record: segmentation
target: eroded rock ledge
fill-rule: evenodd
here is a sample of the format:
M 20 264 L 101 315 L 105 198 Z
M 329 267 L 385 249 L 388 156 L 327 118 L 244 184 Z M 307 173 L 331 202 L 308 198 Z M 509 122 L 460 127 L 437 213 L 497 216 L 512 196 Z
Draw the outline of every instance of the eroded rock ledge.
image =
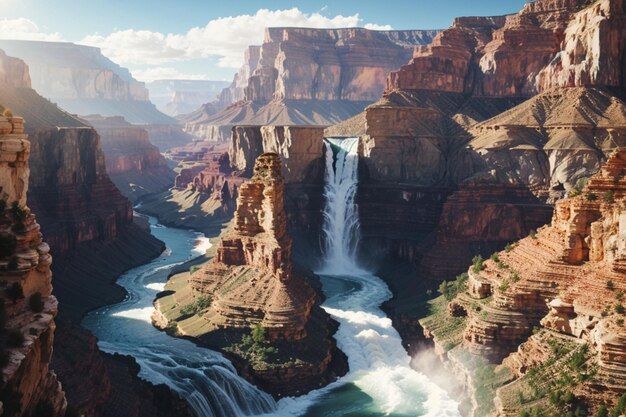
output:
M 221 238 L 214 258 L 198 270 L 189 274 L 182 274 L 171 279 L 165 290 L 176 291 L 156 300 L 157 311 L 152 319 L 158 327 L 174 329 L 181 334 L 194 337 L 211 347 L 223 350 L 239 365 L 240 371 L 269 392 L 277 396 L 302 394 L 329 382 L 346 368 L 331 336 L 335 327 L 329 316 L 319 307 L 319 301 L 307 278 L 303 273 L 294 269 L 291 259 L 291 239 L 287 232 L 287 220 L 283 203 L 285 185 L 281 171 L 282 163 L 278 154 L 266 153 L 257 158 L 251 180 L 240 186 L 233 226 Z M 254 343 L 247 337 L 252 332 Z M 257 338 L 261 331 L 264 337 Z
M 517 416 L 521 409 L 540 408 L 548 416 L 567 411 L 564 406 L 547 399 L 555 392 L 571 392 L 575 399 L 573 406 L 595 412 L 601 405 L 612 406 L 619 395 L 626 391 L 626 333 L 623 298 L 626 287 L 626 247 L 624 243 L 624 222 L 626 218 L 626 148 L 617 148 L 599 173 L 592 177 L 579 195 L 557 202 L 552 223 L 485 261 L 477 260 L 468 271 L 467 278 L 457 281 L 450 291 L 461 290 L 445 311 L 440 307 L 433 317 L 423 320 L 427 335 L 435 340 L 438 353 L 464 378 L 469 390 L 475 394 L 480 389 L 477 375 L 485 375 L 485 369 L 495 372 L 483 382 L 499 388 L 490 395 L 494 399 L 493 416 Z M 492 364 L 502 364 L 494 370 Z
M 2 320 L 0 335 L 2 378 L 0 385 L 0 408 L 5 416 L 29 415 L 42 407 L 50 411 L 50 416 L 63 416 L 67 406 L 65 396 L 55 374 L 50 368 L 55 327 L 54 319 L 58 311 L 58 303 L 52 293 L 50 248 L 42 239 L 39 225 L 26 203 L 30 171 L 28 162 L 30 154 L 30 143 L 23 131 L 23 119 L 16 117 L 0 117 L 0 240 L 1 244 L 0 261 L 0 285 L 3 291 L 0 299 Z

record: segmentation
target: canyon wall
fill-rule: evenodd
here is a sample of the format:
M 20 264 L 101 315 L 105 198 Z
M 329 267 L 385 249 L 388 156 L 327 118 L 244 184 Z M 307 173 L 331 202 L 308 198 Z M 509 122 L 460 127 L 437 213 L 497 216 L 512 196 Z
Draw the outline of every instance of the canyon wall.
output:
M 624 41 L 623 29 L 625 14 L 623 1 L 603 0 L 591 3 L 584 0 L 539 0 L 527 4 L 519 13 L 501 18 L 490 18 L 456 19 L 452 27 L 440 33 L 429 46 L 415 48 L 411 62 L 389 75 L 386 91 L 401 90 L 432 90 L 497 97 L 518 96 L 528 97 L 556 86 L 569 87 L 596 85 L 624 87 L 623 53 Z
M 144 129 L 130 124 L 121 117 L 106 117 L 93 116 L 82 118 L 96 129 L 101 139 L 102 149 L 105 156 L 107 173 L 115 185 L 126 197 L 135 202 L 143 196 L 158 193 L 168 189 L 173 183 L 175 174 L 168 166 L 167 162 L 160 152 L 158 148 L 150 143 L 148 131 Z
M 267 28 L 263 46 L 249 48 L 246 53 L 244 65 L 229 88 L 224 90 L 220 101 L 231 100 L 231 106 L 215 114 L 223 104 L 210 103 L 182 120 L 186 131 L 204 140 L 221 141 L 228 140 L 231 126 L 240 125 L 328 125 L 340 122 L 356 114 L 379 97 L 383 90 L 387 74 L 408 60 L 415 45 L 428 44 L 438 31 L 372 31 L 361 28 L 339 29 L 283 28 Z
M 138 382 L 136 365 L 123 360 L 112 360 L 99 351 L 93 341 L 82 346 L 78 341 L 88 342 L 91 336 L 77 325 L 86 312 L 103 305 L 117 302 L 124 298 L 124 290 L 112 283 L 122 272 L 156 257 L 164 250 L 164 246 L 146 230 L 134 223 L 131 203 L 117 190 L 107 174 L 99 136 L 95 130 L 79 119 L 61 110 L 32 90 L 27 82 L 2 84 L 0 91 L 0 103 L 27 118 L 25 129 L 31 140 L 31 173 L 28 191 L 29 205 L 37 214 L 55 261 L 53 266 L 55 293 L 60 301 L 60 311 L 57 323 L 66 340 L 71 340 L 77 343 L 56 343 L 52 361 L 66 392 L 71 408 L 87 409 L 91 405 L 123 399 L 128 409 L 99 407 L 93 416 L 152 415 L 160 400 L 172 395 L 168 389 L 162 387 L 157 389 L 147 384 Z M 124 390 L 114 388 L 103 393 L 100 388 L 101 379 L 77 378 L 82 375 L 103 375 L 128 380 Z M 10 78 L 26 80 L 23 70 L 27 66 L 11 63 L 12 59 L 0 56 L 0 67 L 18 69 Z M 173 395 L 170 406 L 181 407 L 180 400 Z M 75 360 L 85 354 L 94 360 Z M 102 363 L 106 364 L 106 371 L 102 371 Z M 182 414 L 190 415 L 187 408 Z
M 611 155 L 599 173 L 593 176 L 579 194 L 558 202 L 551 223 L 485 261 L 479 260 L 468 270 L 466 283 L 460 282 L 460 293 L 448 304 L 447 312 L 439 313 L 439 326 L 429 319 L 423 322 L 428 333 L 436 338 L 440 354 L 453 365 L 471 374 L 478 361 L 460 360 L 465 352 L 494 364 L 503 363 L 512 378 L 497 383 L 492 406 L 498 416 L 516 416 L 524 409 L 534 407 L 546 413 L 566 412 L 569 407 L 585 408 L 591 412 L 603 405 L 610 407 L 625 389 L 624 354 L 626 350 L 623 321 L 622 295 L 625 288 L 623 232 L 626 160 L 626 148 L 618 148 Z M 569 405 L 549 400 L 557 392 L 572 391 L 574 400 Z M 457 322 L 453 333 L 446 333 L 441 330 L 453 321 Z M 568 376 L 567 382 L 559 378 L 549 379 L 547 375 L 562 375 L 564 368 Z
M 52 294 L 50 247 L 43 241 L 39 226 L 34 215 L 26 205 L 29 182 L 29 164 L 30 144 L 23 130 L 23 119 L 16 117 L 0 117 L 0 236 L 2 251 L 0 255 L 0 269 L 4 290 L 0 307 L 2 311 L 2 381 L 0 385 L 0 408 L 5 416 L 31 415 L 42 409 L 48 410 L 50 416 L 64 416 L 67 404 L 62 388 L 50 366 L 58 305 L 56 298 Z
M 25 61 L 29 68 L 32 86 L 37 92 L 73 114 L 99 114 L 107 116 L 123 115 L 131 123 L 145 124 L 160 123 L 174 123 L 172 119 L 157 110 L 149 100 L 148 91 L 143 83 L 136 81 L 127 69 L 121 67 L 102 55 L 100 49 L 69 43 L 32 41 L 0 40 L 0 48 L 9 54 Z

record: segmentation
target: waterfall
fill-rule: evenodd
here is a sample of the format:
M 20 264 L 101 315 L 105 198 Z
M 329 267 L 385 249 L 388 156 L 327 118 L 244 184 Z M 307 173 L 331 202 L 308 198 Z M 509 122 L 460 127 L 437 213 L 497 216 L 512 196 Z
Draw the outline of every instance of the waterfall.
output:
M 355 199 L 358 183 L 358 138 L 326 138 L 324 142 L 326 167 L 324 195 L 326 203 L 324 208 L 322 229 L 324 241 L 323 248 L 325 265 L 325 269 L 332 268 L 336 273 L 338 267 L 348 270 L 358 269 L 356 259 L 358 245 L 360 238 L 360 228 L 358 208 Z

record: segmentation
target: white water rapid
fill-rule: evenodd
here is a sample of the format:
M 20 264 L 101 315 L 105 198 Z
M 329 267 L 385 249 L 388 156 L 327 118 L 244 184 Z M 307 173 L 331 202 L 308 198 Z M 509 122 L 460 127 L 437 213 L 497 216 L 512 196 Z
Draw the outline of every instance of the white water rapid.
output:
M 268 413 L 276 407 L 274 400 L 267 394 L 262 392 L 237 375 L 233 365 L 219 353 L 197 346 L 189 341 L 172 337 L 152 326 L 150 319 L 156 294 L 162 290 L 172 268 L 204 253 L 208 247 L 208 240 L 191 231 L 165 227 L 157 224 L 154 219 L 150 218 L 152 233 L 167 244 L 167 249 L 161 257 L 123 274 L 116 282 L 127 290 L 129 296 L 119 304 L 102 308 L 91 313 L 82 322 L 99 340 L 99 347 L 107 352 L 133 356 L 141 367 L 139 376 L 155 384 L 166 384 L 188 401 L 199 417 L 238 417 Z
M 325 239 L 323 267 L 317 272 L 321 277 L 326 298 L 323 308 L 341 325 L 335 336 L 339 348 L 347 355 L 350 369 L 348 374 L 331 385 L 299 398 L 280 400 L 278 410 L 271 415 L 317 417 L 416 416 L 439 417 L 460 417 L 457 403 L 424 375 L 410 368 L 411 359 L 402 346 L 399 334 L 393 327 L 391 321 L 380 308 L 381 304 L 393 296 L 383 281 L 358 265 L 357 254 L 360 239 L 358 209 L 355 200 L 358 183 L 358 138 L 331 138 L 325 140 L 326 165 L 325 204 L 324 212 L 323 235 Z
M 358 183 L 358 138 L 341 139 L 332 138 L 325 140 L 326 176 L 323 234 L 325 243 L 323 265 L 319 271 L 326 299 L 322 307 L 341 324 L 335 336 L 339 348 L 348 356 L 350 372 L 330 385 L 298 398 L 284 398 L 276 404 L 269 395 L 259 391 L 237 375 L 231 364 L 218 353 L 199 347 L 188 341 L 174 338 L 153 328 L 150 322 L 153 298 L 162 288 L 172 267 L 192 258 L 199 239 L 193 232 L 159 226 L 151 219 L 152 234 L 167 243 L 168 249 L 162 257 L 124 274 L 117 282 L 129 291 L 129 297 L 119 304 L 103 308 L 88 315 L 83 324 L 100 339 L 99 347 L 108 352 L 114 352 L 134 356 L 141 367 L 140 376 L 156 384 L 165 383 L 189 401 L 199 417 L 238 417 L 247 415 L 325 417 L 460 417 L 456 402 L 425 376 L 410 367 L 410 358 L 401 345 L 401 338 L 379 306 L 392 296 L 384 281 L 358 266 L 357 257 L 360 237 L 358 210 L 355 200 Z

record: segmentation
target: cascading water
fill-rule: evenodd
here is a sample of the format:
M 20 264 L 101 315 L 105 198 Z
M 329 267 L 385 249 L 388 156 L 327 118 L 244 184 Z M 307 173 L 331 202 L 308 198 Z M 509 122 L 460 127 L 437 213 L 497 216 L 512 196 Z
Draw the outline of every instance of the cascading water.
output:
M 128 290 L 129 296 L 121 303 L 101 309 L 88 315 L 83 324 L 99 338 L 102 350 L 134 356 L 141 367 L 140 376 L 156 384 L 167 384 L 189 402 L 199 417 L 237 417 L 250 415 L 324 417 L 372 417 L 393 416 L 460 417 L 457 403 L 425 376 L 409 367 L 411 359 L 401 345 L 401 338 L 379 306 L 393 296 L 384 282 L 358 266 L 356 261 L 360 238 L 358 210 L 355 200 L 358 183 L 358 139 L 325 139 L 326 165 L 325 205 L 323 226 L 324 242 L 324 263 L 319 273 L 326 298 L 323 307 L 340 325 L 335 337 L 339 348 L 347 355 L 350 369 L 348 374 L 330 385 L 301 397 L 283 399 L 276 404 L 270 396 L 260 391 L 238 376 L 230 363 L 218 353 L 199 347 L 188 341 L 171 337 L 153 328 L 150 322 L 153 300 L 157 292 L 162 290 L 172 267 L 189 259 L 196 238 L 192 232 L 159 226 L 151 219 L 152 232 L 167 244 L 170 251 L 167 255 L 124 274 L 118 282 Z
M 322 229 L 324 240 L 324 263 L 334 268 L 341 266 L 352 267 L 356 264 L 355 259 L 360 237 L 360 226 L 357 206 L 355 200 L 358 182 L 358 138 L 348 138 L 344 139 L 328 138 L 324 142 L 326 163 L 324 195 L 326 202 L 323 214 L 324 220 Z
M 155 220 L 150 218 L 152 233 L 167 244 L 168 249 L 164 255 L 121 276 L 117 282 L 128 291 L 128 297 L 119 304 L 102 308 L 89 314 L 82 323 L 98 337 L 100 348 L 107 352 L 133 356 L 140 366 L 140 377 L 156 384 L 166 384 L 186 399 L 199 417 L 237 417 L 262 414 L 272 411 L 277 406 L 271 396 L 259 390 L 237 375 L 233 365 L 219 353 L 200 347 L 189 341 L 172 337 L 152 326 L 150 318 L 153 308 L 152 302 L 158 292 L 162 291 L 168 275 L 173 267 L 205 252 L 208 239 L 198 237 L 194 232 L 157 225 Z M 204 248 L 197 242 L 205 242 Z
M 379 278 L 359 267 L 356 260 L 359 243 L 359 218 L 355 197 L 358 184 L 358 138 L 341 139 L 331 138 L 325 140 L 326 154 L 326 177 L 323 234 L 325 239 L 323 267 L 318 273 L 321 277 L 326 300 L 323 307 L 340 325 L 335 337 L 339 347 L 348 357 L 350 371 L 346 376 L 326 387 L 299 398 L 280 400 L 278 410 L 271 415 L 318 417 L 322 416 L 335 417 L 398 416 L 460 417 L 457 403 L 425 376 L 410 367 L 410 358 L 402 346 L 400 336 L 379 306 L 393 296 L 385 283 Z

